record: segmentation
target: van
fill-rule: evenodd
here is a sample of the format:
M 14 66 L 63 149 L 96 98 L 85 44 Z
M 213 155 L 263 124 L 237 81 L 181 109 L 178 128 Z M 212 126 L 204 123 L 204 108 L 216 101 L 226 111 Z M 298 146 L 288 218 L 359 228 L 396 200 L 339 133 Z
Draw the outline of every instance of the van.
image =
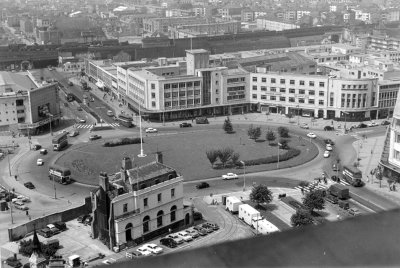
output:
M 348 207 L 350 207 L 348 202 L 340 200 L 338 202 L 339 207 L 346 210 L 350 208 Z

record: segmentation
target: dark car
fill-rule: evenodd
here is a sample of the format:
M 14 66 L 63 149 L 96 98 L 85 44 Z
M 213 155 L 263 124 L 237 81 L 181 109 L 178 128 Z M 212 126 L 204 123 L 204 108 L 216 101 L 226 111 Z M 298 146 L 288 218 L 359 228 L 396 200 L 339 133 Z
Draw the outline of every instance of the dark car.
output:
M 40 154 L 45 155 L 48 153 L 47 149 L 40 149 Z
M 330 139 L 326 139 L 324 140 L 325 144 L 329 144 L 333 146 L 335 145 L 334 141 Z
M 91 135 L 89 138 L 89 140 L 94 140 L 101 139 L 101 136 L 96 134 L 95 135 Z
M 217 224 L 213 223 L 212 223 L 206 222 L 208 223 L 205 223 L 201 226 L 205 228 L 207 227 L 212 228 L 214 230 L 219 230 L 219 226 Z
M 386 120 L 385 120 L 381 122 L 381 125 L 390 125 L 390 122 Z
M 27 182 L 23 184 L 25 185 L 24 186 L 29 189 L 35 189 L 35 187 L 32 182 Z
M 190 123 L 184 122 L 180 124 L 180 128 L 188 127 L 192 127 L 192 125 Z
M 198 232 L 200 236 L 204 236 L 208 234 L 208 233 L 206 229 L 201 227 L 202 226 L 195 226 L 192 228 Z
M 202 182 L 196 185 L 197 190 L 198 189 L 208 188 L 209 186 L 209 184 L 205 182 Z
M 331 179 L 336 182 L 340 182 L 340 178 L 335 175 L 333 175 L 332 177 L 331 175 Z
M 208 233 L 212 233 L 214 231 L 213 228 L 212 228 L 209 226 L 205 225 L 201 225 L 201 228 L 207 232 Z M 194 229 L 197 231 L 197 230 L 195 227 Z
M 92 216 L 88 215 L 85 219 L 83 223 L 86 225 L 87 225 L 91 224 L 92 220 Z
M 45 227 L 47 228 L 40 229 L 38 232 L 38 234 L 46 238 L 48 238 L 52 236 L 53 235 L 52 231 L 49 228 Z
M 369 126 L 367 124 L 361 123 L 358 125 L 358 128 L 366 128 Z
M 33 149 L 35 150 L 39 150 L 43 147 L 42 146 L 38 144 L 34 144 L 36 145 L 33 145 Z
M 65 222 L 63 222 L 59 221 L 61 222 L 56 222 L 54 223 L 55 227 L 61 231 L 63 231 L 67 229 Z
M 91 215 L 82 215 L 78 217 L 77 220 L 79 223 L 84 223 L 85 219 Z
M 330 126 L 325 126 L 324 129 L 324 131 L 333 131 L 334 129 L 334 127 Z
M 338 199 L 334 196 L 329 194 L 325 197 L 326 201 L 327 201 L 333 204 L 337 204 L 338 203 Z
M 173 248 L 177 247 L 177 243 L 171 238 L 166 237 L 168 238 L 163 238 L 160 240 L 160 244 L 161 244 L 168 247 Z
M 207 118 L 208 117 L 197 117 L 195 121 L 196 121 L 196 124 L 209 124 L 209 122 Z

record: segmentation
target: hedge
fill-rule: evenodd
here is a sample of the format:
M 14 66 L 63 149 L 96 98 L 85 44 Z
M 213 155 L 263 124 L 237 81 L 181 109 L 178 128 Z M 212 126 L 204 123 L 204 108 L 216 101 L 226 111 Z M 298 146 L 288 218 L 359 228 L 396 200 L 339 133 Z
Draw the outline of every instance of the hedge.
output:
M 108 141 L 103 144 L 104 147 L 111 147 L 123 145 L 132 144 L 137 144 L 141 142 L 140 138 L 128 138 L 124 137 L 126 138 L 113 139 L 115 140 Z
M 270 156 L 268 157 L 244 161 L 244 162 L 246 166 L 250 166 L 266 164 L 274 163 L 278 162 L 278 156 L 276 155 L 272 156 Z M 299 155 L 301 152 L 300 150 L 291 148 L 288 151 L 283 154 L 279 156 L 279 161 L 285 161 L 295 157 Z

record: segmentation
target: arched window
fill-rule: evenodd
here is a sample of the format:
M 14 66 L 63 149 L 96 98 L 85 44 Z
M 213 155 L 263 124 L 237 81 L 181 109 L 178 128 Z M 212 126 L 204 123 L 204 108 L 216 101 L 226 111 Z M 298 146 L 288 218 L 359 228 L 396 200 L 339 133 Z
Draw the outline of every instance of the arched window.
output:
M 162 210 L 158 212 L 157 215 L 157 227 L 159 227 L 163 225 L 163 217 L 164 213 Z
M 177 208 L 175 205 L 171 207 L 170 214 L 170 221 L 173 222 L 176 220 L 176 212 Z
M 149 216 L 145 216 L 143 220 L 143 233 L 145 233 L 149 231 L 149 226 L 150 218 Z

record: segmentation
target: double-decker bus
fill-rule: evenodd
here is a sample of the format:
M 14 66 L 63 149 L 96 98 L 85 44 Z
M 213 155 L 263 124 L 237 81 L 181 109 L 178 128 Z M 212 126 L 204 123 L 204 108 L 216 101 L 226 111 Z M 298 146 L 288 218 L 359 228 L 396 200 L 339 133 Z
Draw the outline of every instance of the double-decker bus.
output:
M 53 149 L 55 151 L 60 151 L 65 147 L 68 145 L 68 133 L 66 132 L 59 134 L 52 139 Z
M 134 126 L 133 122 L 133 118 L 125 115 L 120 114 L 117 118 L 120 124 L 124 126 L 129 128 Z
M 356 167 L 350 165 L 347 165 L 343 166 L 343 178 L 349 183 L 353 186 L 358 187 L 363 185 L 362 180 L 362 171 L 360 170 Z
M 49 167 L 49 179 L 59 183 L 62 184 L 70 184 L 71 182 L 71 177 L 70 179 L 71 174 L 70 170 L 66 168 L 54 164 Z

